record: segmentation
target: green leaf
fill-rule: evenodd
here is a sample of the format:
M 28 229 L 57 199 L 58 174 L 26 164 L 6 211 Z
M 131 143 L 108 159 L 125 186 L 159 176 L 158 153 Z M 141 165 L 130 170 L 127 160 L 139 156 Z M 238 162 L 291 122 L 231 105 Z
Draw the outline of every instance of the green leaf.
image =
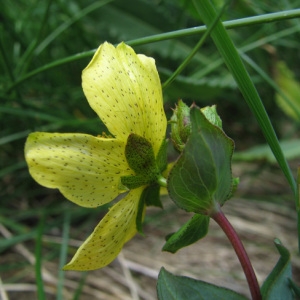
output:
M 210 218 L 207 216 L 195 214 L 191 219 L 180 228 L 177 232 L 172 234 L 168 236 L 167 241 L 161 250 L 173 253 L 184 247 L 188 246 L 205 237 L 208 231 L 209 223 Z
M 289 116 L 298 122 L 300 121 L 300 97 L 299 99 L 300 91 L 300 84 L 296 81 L 295 76 L 285 63 L 284 61 L 278 61 L 275 66 L 276 72 L 276 76 L 275 80 L 284 95 L 284 97 L 278 93 L 276 95 L 276 100 L 281 109 Z
M 120 189 L 126 189 L 126 188 L 130 189 L 134 189 L 144 185 L 147 185 L 149 182 L 148 178 L 142 175 L 130 175 L 126 176 L 122 176 L 121 178 L 121 182 Z
M 243 300 L 247 299 L 247 298 L 231 290 L 221 287 L 216 286 L 208 283 L 183 276 L 177 276 L 170 273 L 163 268 L 161 268 L 158 279 L 157 286 L 158 300 L 197 300 L 201 299 L 210 300 L 216 300 L 214 299 L 223 300 L 227 299 L 230 300 Z
M 244 98 L 256 118 L 265 137 L 290 185 L 295 195 L 296 195 L 296 184 L 293 175 L 280 147 L 276 134 L 256 89 L 229 35 L 220 21 L 219 21 L 212 31 L 211 36 L 219 52 L 223 58 L 225 63 L 235 79 Z M 205 0 L 199 1 L 193 0 L 195 7 L 204 23 L 208 26 L 214 22 L 217 14 L 214 8 L 209 0 Z
M 203 214 L 207 214 L 213 209 L 217 202 L 223 205 L 230 195 L 232 188 L 231 161 L 234 145 L 233 141 L 225 135 L 222 129 L 210 123 L 198 108 L 194 107 L 191 110 L 192 132 L 184 149 L 181 155 L 169 174 L 168 181 L 168 188 L 169 194 L 177 206 L 187 211 Z
M 220 117 L 217 112 L 216 107 L 216 105 L 211 105 L 213 106 L 208 106 L 201 108 L 201 111 L 210 122 L 211 123 L 216 126 L 220 127 L 222 130 L 222 121 Z
M 261 290 L 262 296 L 264 300 L 272 300 L 281 299 L 290 300 L 294 299 L 290 284 L 290 279 L 292 278 L 292 274 L 290 258 L 290 254 L 288 250 L 284 247 L 278 239 L 275 239 L 274 242 L 277 249 L 281 256 L 276 265 L 263 284 Z

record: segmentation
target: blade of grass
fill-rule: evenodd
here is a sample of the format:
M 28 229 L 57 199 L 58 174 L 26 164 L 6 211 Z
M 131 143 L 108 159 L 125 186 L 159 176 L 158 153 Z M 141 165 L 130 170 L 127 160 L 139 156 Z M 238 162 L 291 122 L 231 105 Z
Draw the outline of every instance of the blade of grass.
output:
M 162 88 L 165 89 L 170 83 L 174 81 L 174 80 L 190 62 L 194 56 L 198 51 L 205 41 L 206 39 L 209 35 L 214 27 L 220 19 L 225 9 L 229 2 L 230 1 L 227 1 L 219 12 L 214 21 L 210 25 L 194 48 L 193 48 L 191 52 L 186 58 L 174 72 L 162 85 Z
M 61 119 L 56 116 L 51 115 L 46 113 L 33 110 L 26 110 L 19 108 L 10 107 L 0 106 L 0 113 L 10 114 L 12 115 L 16 115 L 22 118 L 29 117 L 43 120 L 48 121 L 54 122 L 61 121 Z
M 19 244 L 20 243 L 25 241 L 32 240 L 36 235 L 36 231 L 34 231 L 29 233 L 18 235 L 19 236 L 14 236 L 10 238 L 1 238 L 0 241 L 0 253 L 1 253 L 14 246 Z
M 52 1 L 53 0 L 48 0 L 47 5 L 46 5 L 44 14 L 43 19 L 40 25 L 39 30 L 37 34 L 30 44 L 26 50 L 24 54 L 19 60 L 19 62 L 15 69 L 15 74 L 22 74 L 27 69 L 31 62 L 35 48 L 37 47 L 38 43 L 42 36 L 45 26 L 46 25 L 48 21 L 49 13 Z
M 104 0 L 102 1 L 94 2 L 90 5 L 83 9 L 77 14 L 70 19 L 65 22 L 58 27 L 49 35 L 36 47 L 35 52 L 34 50 L 35 55 L 39 55 L 43 50 L 45 50 L 48 45 L 53 41 L 68 28 L 73 24 L 88 14 L 105 5 L 113 1 L 114 0 Z
M 0 278 L 0 299 L 3 300 L 9 300 L 8 296 L 4 287 L 3 284 L 1 277 Z
M 253 25 L 257 25 L 260 24 L 273 22 L 282 20 L 287 19 L 295 18 L 299 18 L 300 14 L 300 9 L 295 9 L 279 12 L 244 18 L 233 20 L 223 22 L 224 27 L 227 29 L 231 29 Z M 169 32 L 141 38 L 125 42 L 132 46 L 134 46 L 167 40 L 172 39 L 184 37 L 204 33 L 207 28 L 206 24 L 201 26 Z
M 280 147 L 276 134 L 256 89 L 233 43 L 221 22 L 218 23 L 211 34 L 211 36 L 214 42 L 225 62 L 228 68 L 234 77 L 247 103 L 255 116 L 264 134 L 266 139 L 272 150 L 295 195 L 296 195 L 296 186 L 294 178 Z M 216 14 L 214 9 L 208 0 L 199 1 L 193 0 L 195 6 L 199 14 L 204 22 L 209 25 L 214 21 Z
M 279 87 L 273 79 L 262 69 L 248 56 L 244 54 L 241 54 L 241 56 L 245 62 L 247 62 L 263 79 L 272 87 L 273 87 L 276 92 L 285 100 L 287 104 L 291 107 L 298 117 L 299 121 L 300 119 L 300 111 L 298 107 L 294 103 Z
M 211 36 L 217 48 L 224 60 L 229 70 L 235 79 L 246 102 L 255 116 L 268 143 L 293 192 L 295 197 L 295 203 L 298 214 L 298 224 L 300 224 L 299 220 L 300 214 L 297 198 L 297 189 L 295 180 L 281 148 L 275 132 L 264 106 L 252 81 L 239 55 L 237 50 L 220 20 L 212 32 Z M 209 0 L 204 0 L 200 1 L 192 0 L 201 18 L 207 26 L 213 22 L 216 16 L 216 13 L 212 5 Z M 298 237 L 300 237 L 300 228 L 298 225 Z M 299 250 L 300 248 L 300 241 L 299 243 Z
M 22 169 L 26 166 L 26 165 L 25 161 L 22 161 L 18 162 L 5 168 L 2 168 L 0 171 L 0 178 L 1 178 L 8 174 L 12 173 L 17 170 Z
M 0 45 L 0 53 L 2 57 L 2 62 L 9 77 L 12 83 L 13 81 L 14 83 L 15 79 L 12 69 L 13 70 L 12 66 L 9 64 L 10 60 L 8 58 L 4 44 L 6 42 L 2 41 L 4 40 L 2 37 L 2 30 L 3 28 L 1 27 Z M 4 71 L 3 69 L 2 72 Z
M 30 132 L 30 130 L 24 130 L 26 131 L 17 132 L 9 135 L 3 136 L 5 137 L 0 138 L 0 145 L 3 145 L 19 139 L 26 137 Z
M 77 288 L 74 295 L 73 300 L 79 300 L 85 283 L 88 273 L 89 272 L 84 272 L 82 275 Z
M 80 126 L 97 124 L 99 123 L 99 119 L 95 118 L 96 119 L 86 120 L 79 120 L 75 119 L 65 120 L 60 120 L 53 123 L 35 128 L 35 131 L 52 131 L 57 130 L 62 127 L 67 125 Z M 32 130 L 27 130 L 23 131 L 8 135 L 0 138 L 0 145 L 2 145 L 27 137 L 30 132 L 32 132 Z M 2 171 L 1 169 L 0 174 L 4 173 Z
M 46 298 L 45 290 L 44 285 L 42 273 L 42 256 L 43 258 L 42 251 L 42 238 L 44 230 L 45 221 L 45 217 L 43 214 L 40 218 L 40 221 L 38 226 L 36 239 L 35 254 L 35 260 L 36 258 L 35 267 L 35 273 L 36 277 L 37 291 L 38 299 L 41 300 L 45 300 Z
M 58 282 L 56 298 L 58 300 L 63 300 L 63 289 L 64 283 L 65 273 L 62 268 L 66 263 L 67 259 L 68 243 L 69 236 L 70 222 L 70 211 L 66 210 L 64 214 L 63 227 L 63 232 L 62 237 L 63 243 L 62 241 L 61 247 L 59 263 Z
M 224 26 L 228 29 L 230 29 L 252 25 L 273 22 L 286 19 L 296 18 L 300 16 L 300 9 L 291 10 L 251 17 L 236 20 L 228 21 L 224 22 Z M 127 44 L 131 46 L 135 46 L 147 44 L 166 40 L 184 37 L 192 35 L 200 34 L 206 31 L 206 26 L 200 26 L 192 28 L 180 30 L 154 35 L 137 39 L 126 41 Z M 71 62 L 88 57 L 90 57 L 95 53 L 96 49 L 76 54 L 50 63 L 32 71 L 20 78 L 10 86 L 6 91 L 7 94 L 20 84 L 30 78 L 42 72 L 55 67 Z
M 246 45 L 241 47 L 238 51 L 240 54 L 245 53 L 254 49 L 257 48 L 261 47 L 266 44 L 271 43 L 274 41 L 285 37 L 300 31 L 300 26 L 296 24 L 296 26 L 291 27 L 277 32 L 268 36 L 258 39 L 258 40 Z M 221 58 L 217 59 L 212 63 L 200 70 L 196 72 L 192 75 L 198 78 L 201 78 L 205 76 L 223 64 L 223 59 Z
M 0 30 L 1 35 L 0 38 L 0 53 L 2 58 L 2 62 L 4 66 L 5 70 L 8 75 L 9 80 L 10 78 L 11 83 L 14 83 L 15 81 L 15 77 L 13 71 L 12 72 L 13 68 L 10 60 L 8 57 L 6 52 L 7 50 L 5 46 L 5 39 L 1 36 L 3 35 L 2 32 L 3 28 L 1 25 Z M 16 89 L 15 91 L 19 99 L 22 99 L 21 93 Z M 4 70 L 1 71 L 4 72 Z

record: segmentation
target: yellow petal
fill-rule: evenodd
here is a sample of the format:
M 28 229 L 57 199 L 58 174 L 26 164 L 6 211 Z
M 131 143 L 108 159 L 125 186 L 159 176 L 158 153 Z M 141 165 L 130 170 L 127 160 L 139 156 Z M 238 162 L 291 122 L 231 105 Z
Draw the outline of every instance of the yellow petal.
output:
M 155 155 L 157 154 L 163 139 L 165 138 L 167 122 L 163 107 L 163 102 L 161 85 L 154 59 L 143 55 L 136 55 L 132 48 L 123 43 L 119 44 L 116 48 L 112 45 L 108 43 L 104 43 L 99 47 L 92 60 L 82 74 L 82 84 L 84 92 L 89 103 L 107 127 L 110 132 L 118 139 L 126 141 L 129 133 L 134 133 L 144 137 L 152 143 Z
M 137 231 L 136 226 L 136 222 L 139 200 L 143 190 L 143 187 L 130 191 L 125 197 L 112 207 L 109 211 L 97 226 L 94 231 L 81 246 L 77 251 L 70 263 L 65 266 L 63 270 L 72 270 L 85 271 L 98 269 L 104 267 L 114 260 L 122 249 L 123 245 L 135 235 Z
M 120 177 L 129 174 L 134 174 L 130 170 L 124 155 L 124 143 L 113 139 L 99 138 L 84 134 L 65 134 L 36 132 L 29 135 L 25 147 L 25 156 L 31 176 L 40 184 L 49 188 L 58 188 L 65 197 L 70 200 L 79 205 L 87 207 L 94 207 L 102 205 L 111 201 L 120 193 L 119 187 Z

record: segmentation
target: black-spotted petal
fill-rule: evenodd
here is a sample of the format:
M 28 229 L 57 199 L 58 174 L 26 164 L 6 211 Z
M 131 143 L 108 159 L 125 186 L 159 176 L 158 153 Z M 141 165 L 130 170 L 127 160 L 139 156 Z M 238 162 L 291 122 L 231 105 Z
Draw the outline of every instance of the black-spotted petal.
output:
M 64 268 L 64 270 L 74 270 L 83 271 L 92 270 L 104 267 L 114 260 L 120 252 L 126 242 L 132 238 L 137 233 L 136 224 L 139 202 L 143 189 L 144 188 L 139 188 L 130 191 L 124 198 L 114 205 L 96 227 L 93 232 L 80 247 L 70 262 Z
M 90 105 L 115 137 L 126 142 L 129 134 L 134 133 L 145 138 L 152 144 L 155 155 L 157 154 L 162 142 L 165 137 L 167 122 L 163 107 L 162 89 L 158 73 L 156 68 L 154 59 L 140 54 L 137 55 L 132 48 L 123 43 L 120 44 L 116 47 L 108 43 L 104 43 L 97 50 L 92 60 L 83 72 L 82 77 L 82 86 L 87 99 Z
M 102 205 L 111 201 L 123 191 L 120 191 L 120 177 L 133 174 L 129 167 L 124 154 L 124 142 L 114 139 L 100 138 L 84 134 L 68 134 L 36 132 L 29 135 L 25 147 L 25 156 L 29 169 L 31 175 L 38 183 L 46 187 L 59 189 L 66 198 L 79 205 L 86 207 L 94 207 Z

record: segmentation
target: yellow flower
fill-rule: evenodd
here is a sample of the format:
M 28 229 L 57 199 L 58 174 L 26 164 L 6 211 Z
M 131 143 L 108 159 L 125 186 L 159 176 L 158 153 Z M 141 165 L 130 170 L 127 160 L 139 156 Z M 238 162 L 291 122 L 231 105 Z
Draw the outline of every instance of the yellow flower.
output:
M 163 107 L 161 84 L 159 78 L 154 59 L 141 55 L 137 55 L 132 48 L 122 43 L 115 47 L 107 42 L 99 47 L 92 60 L 82 74 L 82 86 L 87 99 L 90 105 L 106 126 L 113 137 L 96 137 L 85 134 L 72 134 L 48 133 L 38 132 L 30 134 L 25 145 L 25 155 L 31 176 L 40 184 L 49 188 L 58 188 L 65 197 L 77 204 L 86 207 L 96 207 L 112 201 L 121 193 L 127 192 L 123 198 L 113 206 L 78 250 L 71 262 L 64 267 L 65 270 L 91 270 L 103 267 L 110 263 L 118 255 L 124 244 L 136 234 L 138 213 L 143 214 L 145 204 L 139 205 L 142 194 L 156 175 L 148 178 L 147 182 L 138 179 L 150 169 L 138 170 L 143 163 L 139 162 L 135 165 L 133 160 L 142 158 L 145 151 L 135 152 L 135 145 L 139 151 L 139 140 L 145 146 L 151 162 L 149 167 L 153 168 L 153 156 L 157 161 L 161 145 L 164 143 L 167 123 Z M 164 171 L 155 165 L 154 173 Z

